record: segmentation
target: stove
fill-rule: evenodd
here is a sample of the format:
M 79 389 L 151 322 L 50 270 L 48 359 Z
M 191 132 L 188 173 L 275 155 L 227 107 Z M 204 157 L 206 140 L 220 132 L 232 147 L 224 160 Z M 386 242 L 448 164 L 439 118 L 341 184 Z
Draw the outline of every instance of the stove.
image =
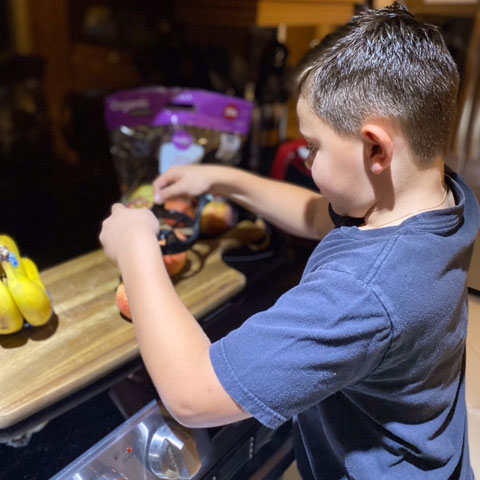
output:
M 164 479 L 192 480 L 201 479 L 232 479 L 238 477 L 238 473 L 261 452 L 263 447 L 270 445 L 283 434 L 289 444 L 290 426 L 286 424 L 282 430 L 273 431 L 261 426 L 254 420 L 250 419 L 217 429 L 189 429 L 181 426 L 171 418 L 159 402 L 153 400 L 143 408 L 60 472 L 51 480 L 83 480 L 110 479 L 114 480 L 141 479 L 145 480 Z M 283 463 L 287 465 L 291 458 L 288 454 Z
M 173 420 L 162 405 L 139 357 L 91 385 L 20 423 L 0 432 L 0 480 L 21 479 L 36 480 L 143 479 L 242 480 L 250 478 L 277 478 L 293 460 L 293 446 L 290 421 L 275 430 L 268 429 L 252 418 L 222 427 L 205 429 L 187 429 Z M 249 316 L 272 305 L 281 294 L 299 281 L 305 262 L 315 243 L 288 236 L 273 230 L 271 246 L 267 250 L 253 252 L 245 246 L 225 254 L 225 262 L 246 275 L 247 283 L 243 291 L 199 320 L 210 339 L 215 341 L 243 323 Z

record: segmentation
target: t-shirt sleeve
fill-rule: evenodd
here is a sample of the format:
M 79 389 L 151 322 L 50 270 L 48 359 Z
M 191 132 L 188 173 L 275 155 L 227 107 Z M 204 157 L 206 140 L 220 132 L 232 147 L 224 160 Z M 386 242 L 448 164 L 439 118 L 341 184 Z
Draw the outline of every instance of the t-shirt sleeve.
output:
M 293 416 L 307 409 L 332 394 L 365 378 L 381 361 L 389 345 L 391 334 L 391 325 L 385 309 L 373 291 L 365 284 L 346 273 L 328 270 L 318 270 L 305 275 L 301 283 L 280 297 L 273 307 L 249 318 L 242 326 L 210 346 L 210 357 L 215 371 L 224 388 L 239 405 L 267 427 L 274 428 Z

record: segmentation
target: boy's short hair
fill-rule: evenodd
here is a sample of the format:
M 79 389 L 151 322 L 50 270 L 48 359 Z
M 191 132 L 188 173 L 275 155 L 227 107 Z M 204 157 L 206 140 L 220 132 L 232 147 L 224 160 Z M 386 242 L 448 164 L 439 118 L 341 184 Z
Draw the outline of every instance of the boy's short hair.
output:
M 437 27 L 419 22 L 406 8 L 396 2 L 391 6 L 377 10 L 367 10 L 356 16 L 348 23 L 329 35 L 307 55 L 297 70 L 297 87 L 313 111 L 339 134 L 343 136 L 357 135 L 365 121 L 376 118 L 392 118 L 398 121 L 408 139 L 411 150 L 419 165 L 427 166 L 439 155 L 445 155 L 449 147 L 455 117 L 459 78 L 457 67 L 445 44 Z

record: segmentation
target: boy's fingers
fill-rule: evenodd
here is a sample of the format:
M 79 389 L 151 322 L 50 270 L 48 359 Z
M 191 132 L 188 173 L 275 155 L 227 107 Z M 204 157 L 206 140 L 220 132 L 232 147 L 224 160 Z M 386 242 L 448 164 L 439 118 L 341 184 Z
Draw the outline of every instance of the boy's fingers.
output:
M 181 183 L 179 181 L 178 183 L 174 183 L 167 186 L 155 192 L 155 196 L 154 199 L 155 203 L 159 204 L 164 202 L 172 197 L 182 196 L 185 193 L 181 187 Z
M 163 174 L 156 178 L 153 183 L 154 190 L 156 191 L 164 187 L 168 184 L 167 175 L 168 174 Z
M 164 202 L 166 198 L 164 192 L 166 188 L 177 180 L 177 178 L 172 171 L 173 169 L 156 178 L 153 183 L 154 195 L 154 203 L 159 204 Z
M 113 213 L 118 210 L 121 210 L 126 207 L 120 203 L 114 203 L 111 208 L 111 212 Z

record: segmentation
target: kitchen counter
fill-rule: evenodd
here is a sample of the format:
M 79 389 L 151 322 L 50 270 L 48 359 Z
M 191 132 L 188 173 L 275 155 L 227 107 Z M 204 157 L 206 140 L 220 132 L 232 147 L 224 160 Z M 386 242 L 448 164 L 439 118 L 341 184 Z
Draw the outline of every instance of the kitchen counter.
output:
M 146 374 L 141 359 L 137 357 L 125 363 L 110 373 L 22 421 L 6 429 L 0 430 L 0 480 L 22 479 L 35 480 L 47 480 L 111 431 L 157 395 Z M 297 283 L 302 272 L 304 264 L 313 244 L 288 237 L 281 236 L 273 242 L 276 246 L 272 252 L 259 253 L 251 262 L 242 247 L 233 251 L 228 256 L 230 264 L 245 275 L 247 282 L 242 290 L 209 313 L 198 319 L 212 342 L 223 336 L 253 314 L 272 305 L 281 293 Z
M 0 337 L 0 363 L 4 366 L 0 371 L 0 429 L 5 429 L 41 410 L 111 372 L 139 355 L 134 329 L 130 321 L 122 317 L 116 304 L 115 291 L 120 282 L 120 274 L 117 268 L 105 255 L 102 250 L 96 250 L 41 272 L 44 283 L 52 298 L 54 313 L 49 322 L 42 327 L 26 328 L 17 333 Z M 265 226 L 263 222 L 244 219 L 221 236 L 201 239 L 188 251 L 188 258 L 185 268 L 173 280 L 177 293 L 194 317 L 199 319 L 219 307 L 244 288 L 246 277 L 239 270 L 229 267 L 222 259 L 222 253 L 265 238 Z

